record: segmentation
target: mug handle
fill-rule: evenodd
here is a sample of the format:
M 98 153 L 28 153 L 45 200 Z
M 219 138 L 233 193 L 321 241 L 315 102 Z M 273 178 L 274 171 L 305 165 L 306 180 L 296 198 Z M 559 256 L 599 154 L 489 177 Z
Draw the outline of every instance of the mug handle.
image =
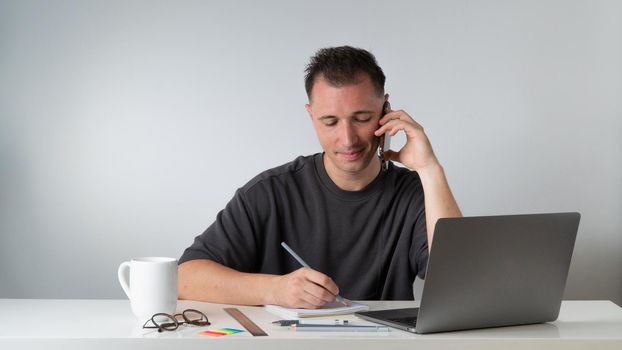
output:
M 131 299 L 130 293 L 130 289 L 128 281 L 130 265 L 130 262 L 126 261 L 122 263 L 121 263 L 118 269 L 118 278 L 122 288 L 128 297 L 128 299 Z M 128 273 L 125 272 L 127 271 Z

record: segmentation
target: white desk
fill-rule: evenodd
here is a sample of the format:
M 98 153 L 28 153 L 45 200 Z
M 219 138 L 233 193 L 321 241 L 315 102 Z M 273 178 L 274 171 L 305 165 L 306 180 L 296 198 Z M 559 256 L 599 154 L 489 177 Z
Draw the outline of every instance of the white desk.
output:
M 206 313 L 213 325 L 204 328 L 182 325 L 178 331 L 161 333 L 151 330 L 143 330 L 141 324 L 132 316 L 128 300 L 52 300 L 0 299 L 0 349 L 23 348 L 70 349 L 181 349 L 296 349 L 392 349 L 517 349 L 521 348 L 538 349 L 622 349 L 622 308 L 609 301 L 564 301 L 558 320 L 553 323 L 422 335 L 393 330 L 387 333 L 318 333 L 312 332 L 298 333 L 274 326 L 270 323 L 280 318 L 269 313 L 260 307 L 236 306 L 270 335 L 262 337 L 254 337 L 247 332 L 215 338 L 198 335 L 199 330 L 229 327 L 243 329 L 236 321 L 223 311 L 223 305 L 191 301 L 180 301 L 177 309 L 196 308 Z M 367 302 L 373 309 L 417 306 L 415 302 Z M 353 319 L 361 323 L 365 322 L 353 316 L 339 317 Z

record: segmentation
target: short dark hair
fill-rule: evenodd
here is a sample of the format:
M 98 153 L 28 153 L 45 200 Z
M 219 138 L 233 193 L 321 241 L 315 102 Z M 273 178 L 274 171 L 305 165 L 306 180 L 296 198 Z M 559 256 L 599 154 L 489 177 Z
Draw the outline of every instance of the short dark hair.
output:
M 316 79 L 320 74 L 330 84 L 337 87 L 352 84 L 358 82 L 360 73 L 366 73 L 370 78 L 378 94 L 383 96 L 384 92 L 385 76 L 382 70 L 378 65 L 374 56 L 366 50 L 349 46 L 323 48 L 317 51 L 315 55 L 311 57 L 310 61 L 305 70 L 305 87 L 308 98 L 311 100 L 311 93 Z

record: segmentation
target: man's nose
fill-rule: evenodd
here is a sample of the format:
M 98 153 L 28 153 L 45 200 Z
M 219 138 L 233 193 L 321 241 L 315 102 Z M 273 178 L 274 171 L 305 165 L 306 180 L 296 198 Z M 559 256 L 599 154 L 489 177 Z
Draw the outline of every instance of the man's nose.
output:
M 357 143 L 357 136 L 355 128 L 353 124 L 349 122 L 345 122 L 347 123 L 343 123 L 342 132 L 341 130 L 342 138 L 342 142 L 344 146 L 351 146 Z

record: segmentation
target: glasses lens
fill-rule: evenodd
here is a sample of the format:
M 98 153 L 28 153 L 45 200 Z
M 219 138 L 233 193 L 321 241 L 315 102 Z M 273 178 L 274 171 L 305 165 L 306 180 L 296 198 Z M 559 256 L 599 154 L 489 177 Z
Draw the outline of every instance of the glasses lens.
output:
M 208 325 L 210 324 L 205 314 L 197 310 L 192 309 L 188 309 L 183 312 L 183 317 L 185 321 L 191 324 L 198 325 Z
M 167 330 L 169 331 L 174 330 L 178 328 L 178 322 L 173 316 L 163 313 L 157 313 L 159 314 L 155 314 L 152 318 L 152 322 L 157 326 L 159 330 Z

